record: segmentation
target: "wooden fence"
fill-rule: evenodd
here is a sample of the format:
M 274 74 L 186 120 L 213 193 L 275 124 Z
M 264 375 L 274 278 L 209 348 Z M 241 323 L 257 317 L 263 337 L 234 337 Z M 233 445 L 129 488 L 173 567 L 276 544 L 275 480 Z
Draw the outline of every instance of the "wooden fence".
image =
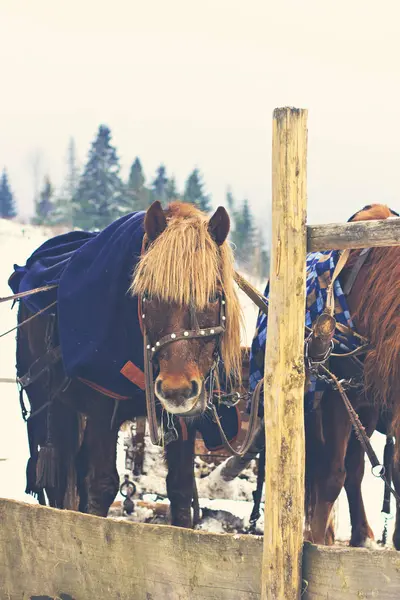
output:
M 265 530 L 263 540 L 257 537 L 210 534 L 163 526 L 140 525 L 0 500 L 0 597 L 5 599 L 120 600 L 268 600 L 357 600 L 370 598 L 388 600 L 400 598 L 400 553 L 335 547 L 323 548 L 303 543 L 304 469 L 304 418 L 303 409 L 304 375 L 303 347 L 305 292 L 305 261 L 306 251 L 400 245 L 400 220 L 354 223 L 306 227 L 306 185 L 307 111 L 290 108 L 276 109 L 273 118 L 272 227 L 273 235 L 271 265 L 270 304 L 265 372 L 266 476 Z
M 123 522 L 0 499 L 0 600 L 261 600 L 262 539 L 254 536 L 204 533 L 173 527 Z M 400 580 L 400 555 L 394 551 L 371 551 L 363 549 L 326 548 L 305 544 L 302 583 L 304 600 L 359 600 L 371 598 L 375 600 L 393 600 L 399 598 Z M 284 596 L 277 596 L 275 600 L 286 600 Z

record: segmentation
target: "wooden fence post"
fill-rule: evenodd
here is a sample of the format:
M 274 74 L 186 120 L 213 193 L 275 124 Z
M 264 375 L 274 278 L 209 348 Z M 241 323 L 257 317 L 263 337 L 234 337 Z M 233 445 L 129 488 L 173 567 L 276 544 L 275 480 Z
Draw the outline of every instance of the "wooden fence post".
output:
M 269 316 L 266 352 L 264 388 L 266 447 L 265 522 L 262 573 L 262 600 L 299 600 L 301 590 L 301 564 L 303 541 L 305 447 L 304 442 L 304 322 L 305 300 L 307 120 L 307 111 L 291 108 L 283 108 L 274 110 L 273 121 L 272 183 L 272 242 Z

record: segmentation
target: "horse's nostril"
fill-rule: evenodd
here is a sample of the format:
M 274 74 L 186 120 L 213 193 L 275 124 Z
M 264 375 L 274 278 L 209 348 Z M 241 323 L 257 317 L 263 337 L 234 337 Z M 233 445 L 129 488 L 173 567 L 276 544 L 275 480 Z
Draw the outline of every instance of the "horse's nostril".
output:
M 156 389 L 158 394 L 161 395 L 162 395 L 162 382 L 161 380 L 157 380 L 156 385 Z
M 194 380 L 193 379 L 191 383 L 192 389 L 192 397 L 194 397 L 198 396 L 199 390 L 199 388 L 198 383 Z

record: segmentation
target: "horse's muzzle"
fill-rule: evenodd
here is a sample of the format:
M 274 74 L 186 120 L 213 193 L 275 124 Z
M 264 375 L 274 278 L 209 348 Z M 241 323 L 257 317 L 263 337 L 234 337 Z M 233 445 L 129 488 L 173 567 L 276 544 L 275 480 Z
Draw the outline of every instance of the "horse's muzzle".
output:
M 155 393 L 161 404 L 167 412 L 180 416 L 195 416 L 204 412 L 206 403 L 205 399 L 204 382 L 198 379 L 189 380 L 183 377 L 159 377 L 155 381 Z

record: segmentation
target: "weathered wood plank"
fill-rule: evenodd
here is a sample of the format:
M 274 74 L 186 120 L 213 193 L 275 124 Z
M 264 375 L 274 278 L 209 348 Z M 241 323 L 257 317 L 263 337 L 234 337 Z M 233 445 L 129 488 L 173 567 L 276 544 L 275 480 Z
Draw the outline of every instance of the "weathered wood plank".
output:
M 381 220 L 321 225 L 312 225 L 307 227 L 307 248 L 308 252 L 339 249 L 393 246 L 400 245 L 400 218 Z
M 306 245 L 306 169 L 307 147 L 307 111 L 287 108 L 275 110 L 273 122 L 272 185 L 272 229 L 274 233 L 272 243 L 268 329 L 267 337 L 264 388 L 264 410 L 266 443 L 265 508 L 264 548 L 262 574 L 262 600 L 298 600 L 301 592 L 301 557 L 303 542 L 304 489 L 304 414 L 303 407 L 304 385 L 304 360 L 303 355 L 304 335 L 305 275 Z
M 172 527 L 130 523 L 94 517 L 68 511 L 62 511 L 0 499 L 0 598 L 10 600 L 29 600 L 34 596 L 80 600 L 259 600 L 260 592 L 262 542 L 260 538 L 204 533 Z
M 400 553 L 395 551 L 358 549 L 331 547 L 319 547 L 306 543 L 304 547 L 303 572 L 303 580 L 306 590 L 302 600 L 365 600 L 369 599 L 384 600 L 394 600 L 400 598 Z
M 0 600 L 30 600 L 35 596 L 45 600 L 256 600 L 260 599 L 262 541 L 259 537 L 212 534 L 164 526 L 137 524 L 88 516 L 68 511 L 62 511 L 0 499 Z M 303 583 L 306 588 L 302 600 L 397 600 L 400 596 L 400 553 L 395 551 L 357 549 L 333 547 L 319 547 L 305 543 L 303 557 Z

